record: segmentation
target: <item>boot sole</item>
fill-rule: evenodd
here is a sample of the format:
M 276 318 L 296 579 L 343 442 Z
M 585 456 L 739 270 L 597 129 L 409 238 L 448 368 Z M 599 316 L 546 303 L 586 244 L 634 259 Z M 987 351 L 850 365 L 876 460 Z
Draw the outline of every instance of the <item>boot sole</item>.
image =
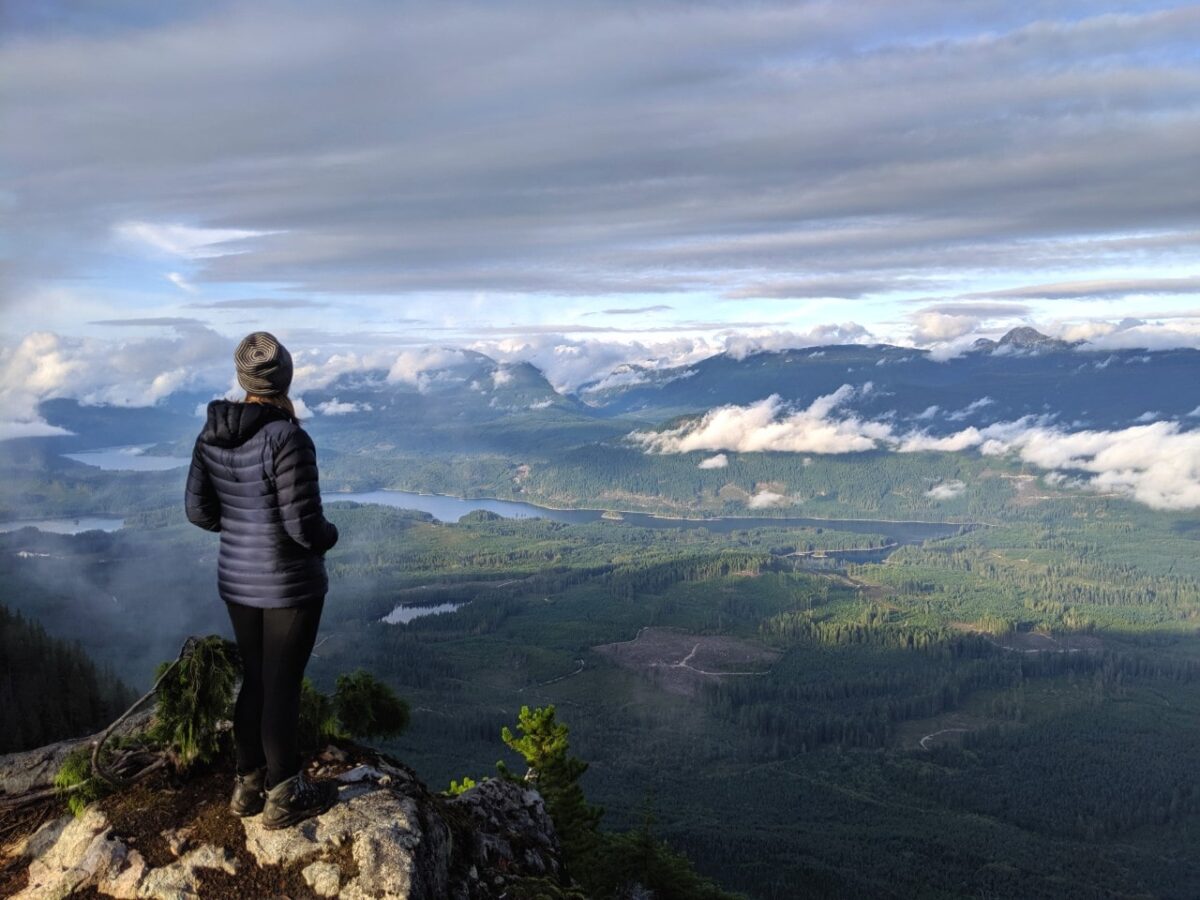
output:
M 313 817 L 323 814 L 336 805 L 337 799 L 336 794 L 327 804 L 308 810 L 298 811 L 290 814 L 282 820 L 268 820 L 264 818 L 261 824 L 265 830 L 277 830 L 288 827 Z

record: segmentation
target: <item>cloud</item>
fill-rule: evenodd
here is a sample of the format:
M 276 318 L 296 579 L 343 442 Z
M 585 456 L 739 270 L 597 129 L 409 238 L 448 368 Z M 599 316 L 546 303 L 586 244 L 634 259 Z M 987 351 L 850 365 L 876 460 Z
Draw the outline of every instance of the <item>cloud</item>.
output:
M 958 496 L 964 491 L 966 487 L 965 483 L 959 480 L 952 480 L 936 485 L 926 492 L 926 496 L 938 500 L 951 499 Z
M 753 331 L 746 333 L 732 333 L 722 337 L 724 352 L 738 360 L 755 353 L 836 344 L 864 343 L 872 336 L 865 327 L 853 322 L 819 325 L 805 332 L 798 332 L 785 330 Z
M 981 319 L 990 318 L 1001 318 L 1025 316 L 1032 312 L 1032 307 L 1023 303 L 1004 303 L 980 301 L 963 301 L 961 299 L 957 302 L 953 301 L 928 304 L 917 313 L 934 313 L 951 316 L 967 316 Z M 926 303 L 928 298 L 919 298 L 914 300 L 904 301 L 908 303 Z
M 126 406 L 150 405 L 183 387 L 210 388 L 227 380 L 232 369 L 233 342 L 191 320 L 166 320 L 173 336 L 116 340 L 68 337 L 49 332 L 32 332 L 14 344 L 0 346 L 0 418 L 14 422 L 38 423 L 37 406 L 44 399 L 69 396 L 86 403 L 108 403 Z M 162 319 L 114 320 L 114 324 L 163 325 Z
M 985 455 L 1017 455 L 1022 461 L 1064 475 L 1082 473 L 1077 483 L 1088 489 L 1127 497 L 1157 509 L 1186 509 L 1200 507 L 1200 431 L 1183 431 L 1176 422 L 1159 422 L 1111 431 L 1067 431 L 1027 419 L 1016 422 L 1000 423 L 981 429 L 970 428 L 940 441 L 906 438 L 895 448 L 901 451 L 938 450 L 954 451 L 975 448 Z
M 139 221 L 127 221 L 115 225 L 113 230 L 121 238 L 146 245 L 163 253 L 189 259 L 205 259 L 246 252 L 247 248 L 229 245 L 273 233 L 268 231 L 257 231 L 242 229 L 192 227 L 178 224 L 162 224 Z
M 195 318 L 179 317 L 132 317 L 128 318 L 95 320 L 87 324 L 110 327 L 179 327 L 183 328 L 204 327 L 205 323 Z
M 990 405 L 993 405 L 995 401 L 991 398 L 986 396 L 970 402 L 967 406 L 961 409 L 947 414 L 946 418 L 951 421 L 959 421 L 969 417 L 980 410 Z
M 336 396 L 330 400 L 317 404 L 314 408 L 318 413 L 328 416 L 344 415 L 354 413 L 371 411 L 372 407 L 370 403 L 348 402 L 339 401 Z
M 986 456 L 1014 455 L 1023 462 L 1076 479 L 1081 487 L 1135 500 L 1156 509 L 1187 509 L 1200 507 L 1200 430 L 1184 431 L 1177 422 L 1160 421 L 1113 431 L 1070 431 L 1051 425 L 1046 418 L 1029 416 L 1015 421 L 995 423 L 982 428 L 972 427 L 939 438 L 920 431 L 899 432 L 889 423 L 864 420 L 842 409 L 861 390 L 845 384 L 832 394 L 821 397 L 804 410 L 789 410 L 776 394 L 747 406 L 723 405 L 676 427 L 655 432 L 631 432 L 626 439 L 653 453 L 683 453 L 695 451 L 850 453 L 879 449 L 903 453 L 977 451 Z M 941 500 L 950 487 L 930 496 Z
M 507 291 L 548 296 L 692 291 L 786 297 L 865 297 L 937 274 L 1045 271 L 1191 257 L 1197 228 L 1195 8 L 1129 11 L 1077 0 L 1061 4 L 815 3 L 579 5 L 569 16 L 548 0 L 517 5 L 365 2 L 349 6 L 287 3 L 157 5 L 153 14 L 74 18 L 59 26 L 24 30 L 0 47 L 0 95 L 6 126 L 0 162 L 23 216 L 12 254 L 22 278 L 92 274 L 99 258 L 132 251 L 189 260 L 188 283 L 275 284 L 281 276 L 311 294 Z
M 236 310 L 259 309 L 274 309 L 279 310 L 324 308 L 329 306 L 329 302 L 321 302 L 308 299 L 248 298 L 205 302 L 199 302 L 186 304 L 188 308 L 209 309 L 229 309 Z M 413 319 L 392 319 L 392 323 L 415 323 L 423 320 Z
M 964 294 L 963 298 L 1000 298 L 1059 299 L 1090 298 L 1095 299 L 1114 299 L 1134 295 L 1167 294 L 1191 294 L 1200 293 L 1200 275 L 1187 277 L 1084 280 L 1032 285 L 993 291 Z
M 727 467 L 728 463 L 728 458 L 726 454 L 721 453 L 714 456 L 703 459 L 698 465 L 698 469 L 718 469 Z
M 861 452 L 875 449 L 878 441 L 891 435 L 891 426 L 861 420 L 853 416 L 836 419 L 831 417 L 832 411 L 856 395 L 858 391 L 850 385 L 844 385 L 833 393 L 819 397 L 806 408 L 790 412 L 780 396 L 775 394 L 747 406 L 727 405 L 710 410 L 697 420 L 686 422 L 676 428 L 655 432 L 633 432 L 627 438 L 653 453 L 684 453 L 696 450 L 726 450 L 738 452 L 784 451 L 832 454 Z
M 619 308 L 605 309 L 598 312 L 608 315 L 630 315 L 673 310 L 672 306 L 664 304 L 656 304 L 656 305 L 628 308 Z M 585 315 L 590 315 L 597 314 L 593 312 Z
M 912 336 L 918 344 L 949 341 L 974 332 L 984 319 L 974 316 L 956 315 L 934 312 L 927 312 L 916 315 Z
M 1090 474 L 1086 482 L 1089 488 L 1128 496 L 1151 507 L 1161 509 L 1186 509 L 1200 507 L 1200 431 L 1182 431 L 1175 422 L 1157 422 L 1116 431 L 1083 431 L 1070 433 L 1048 428 L 1031 428 L 1006 438 L 993 439 L 981 445 L 981 452 L 992 455 L 1015 451 L 1024 460 L 1044 469 L 1078 471 Z
M 446 347 L 432 347 L 403 351 L 396 356 L 389 369 L 387 376 L 388 382 L 412 384 L 422 391 L 428 387 L 437 373 L 456 368 L 469 361 L 469 354 L 461 349 Z
M 725 291 L 723 295 L 726 299 L 810 299 L 819 298 L 842 299 L 859 299 L 867 295 L 925 288 L 932 282 L 925 280 L 866 277 L 824 276 L 806 279 L 766 281 L 745 285 Z
M 792 505 L 794 501 L 785 495 L 767 490 L 761 490 L 750 497 L 747 501 L 747 506 L 752 509 L 761 509 Z
M 1200 348 L 1200 322 L 1191 319 L 1152 322 L 1125 319 L 1120 321 L 1092 320 L 1075 323 L 1057 323 L 1048 329 L 1055 336 L 1068 341 L 1083 340 L 1088 341 L 1078 349 L 1085 351 L 1132 349 L 1163 350 L 1185 347 Z
M 70 435 L 74 433 L 66 429 L 48 424 L 43 420 L 38 419 L 27 421 L 8 421 L 0 420 L 0 442 L 22 438 Z
M 166 279 L 182 290 L 188 293 L 197 293 L 198 289 L 188 281 L 181 273 L 175 272 L 170 272 L 165 275 Z

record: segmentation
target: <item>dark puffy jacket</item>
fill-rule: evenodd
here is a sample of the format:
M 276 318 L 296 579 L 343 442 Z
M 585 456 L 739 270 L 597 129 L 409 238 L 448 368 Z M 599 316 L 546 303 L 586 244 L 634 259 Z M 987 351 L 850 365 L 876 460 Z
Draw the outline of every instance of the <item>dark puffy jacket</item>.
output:
M 196 441 L 186 487 L 186 511 L 189 522 L 221 534 L 218 564 L 218 586 L 221 599 L 261 608 L 302 606 L 322 599 L 329 588 L 323 555 L 338 542 L 337 528 L 324 517 L 319 489 L 315 448 L 310 436 L 281 409 L 268 405 L 215 400 L 208 405 L 206 425 Z

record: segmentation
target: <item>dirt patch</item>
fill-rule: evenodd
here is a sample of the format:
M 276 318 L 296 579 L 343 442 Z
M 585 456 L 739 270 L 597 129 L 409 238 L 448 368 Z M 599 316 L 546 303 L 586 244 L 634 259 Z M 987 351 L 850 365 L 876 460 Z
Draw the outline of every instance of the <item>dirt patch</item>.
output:
M 28 884 L 28 868 L 27 861 L 20 857 L 14 857 L 0 861 L 0 897 L 11 897 L 26 888 Z
M 762 676 L 781 655 L 780 651 L 740 638 L 722 635 L 698 635 L 672 628 L 654 626 L 641 629 L 633 640 L 594 646 L 594 650 L 622 667 L 645 674 L 666 691 L 687 696 L 695 696 L 702 684 L 727 678 Z

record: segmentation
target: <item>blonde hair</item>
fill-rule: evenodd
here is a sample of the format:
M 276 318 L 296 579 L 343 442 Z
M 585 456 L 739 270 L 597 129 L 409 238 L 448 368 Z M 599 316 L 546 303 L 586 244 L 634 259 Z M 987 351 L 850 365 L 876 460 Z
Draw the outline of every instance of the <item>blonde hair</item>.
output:
M 296 424 L 301 421 L 297 415 L 293 402 L 287 394 L 267 395 L 254 394 L 247 392 L 244 402 L 273 406 L 283 410 Z

